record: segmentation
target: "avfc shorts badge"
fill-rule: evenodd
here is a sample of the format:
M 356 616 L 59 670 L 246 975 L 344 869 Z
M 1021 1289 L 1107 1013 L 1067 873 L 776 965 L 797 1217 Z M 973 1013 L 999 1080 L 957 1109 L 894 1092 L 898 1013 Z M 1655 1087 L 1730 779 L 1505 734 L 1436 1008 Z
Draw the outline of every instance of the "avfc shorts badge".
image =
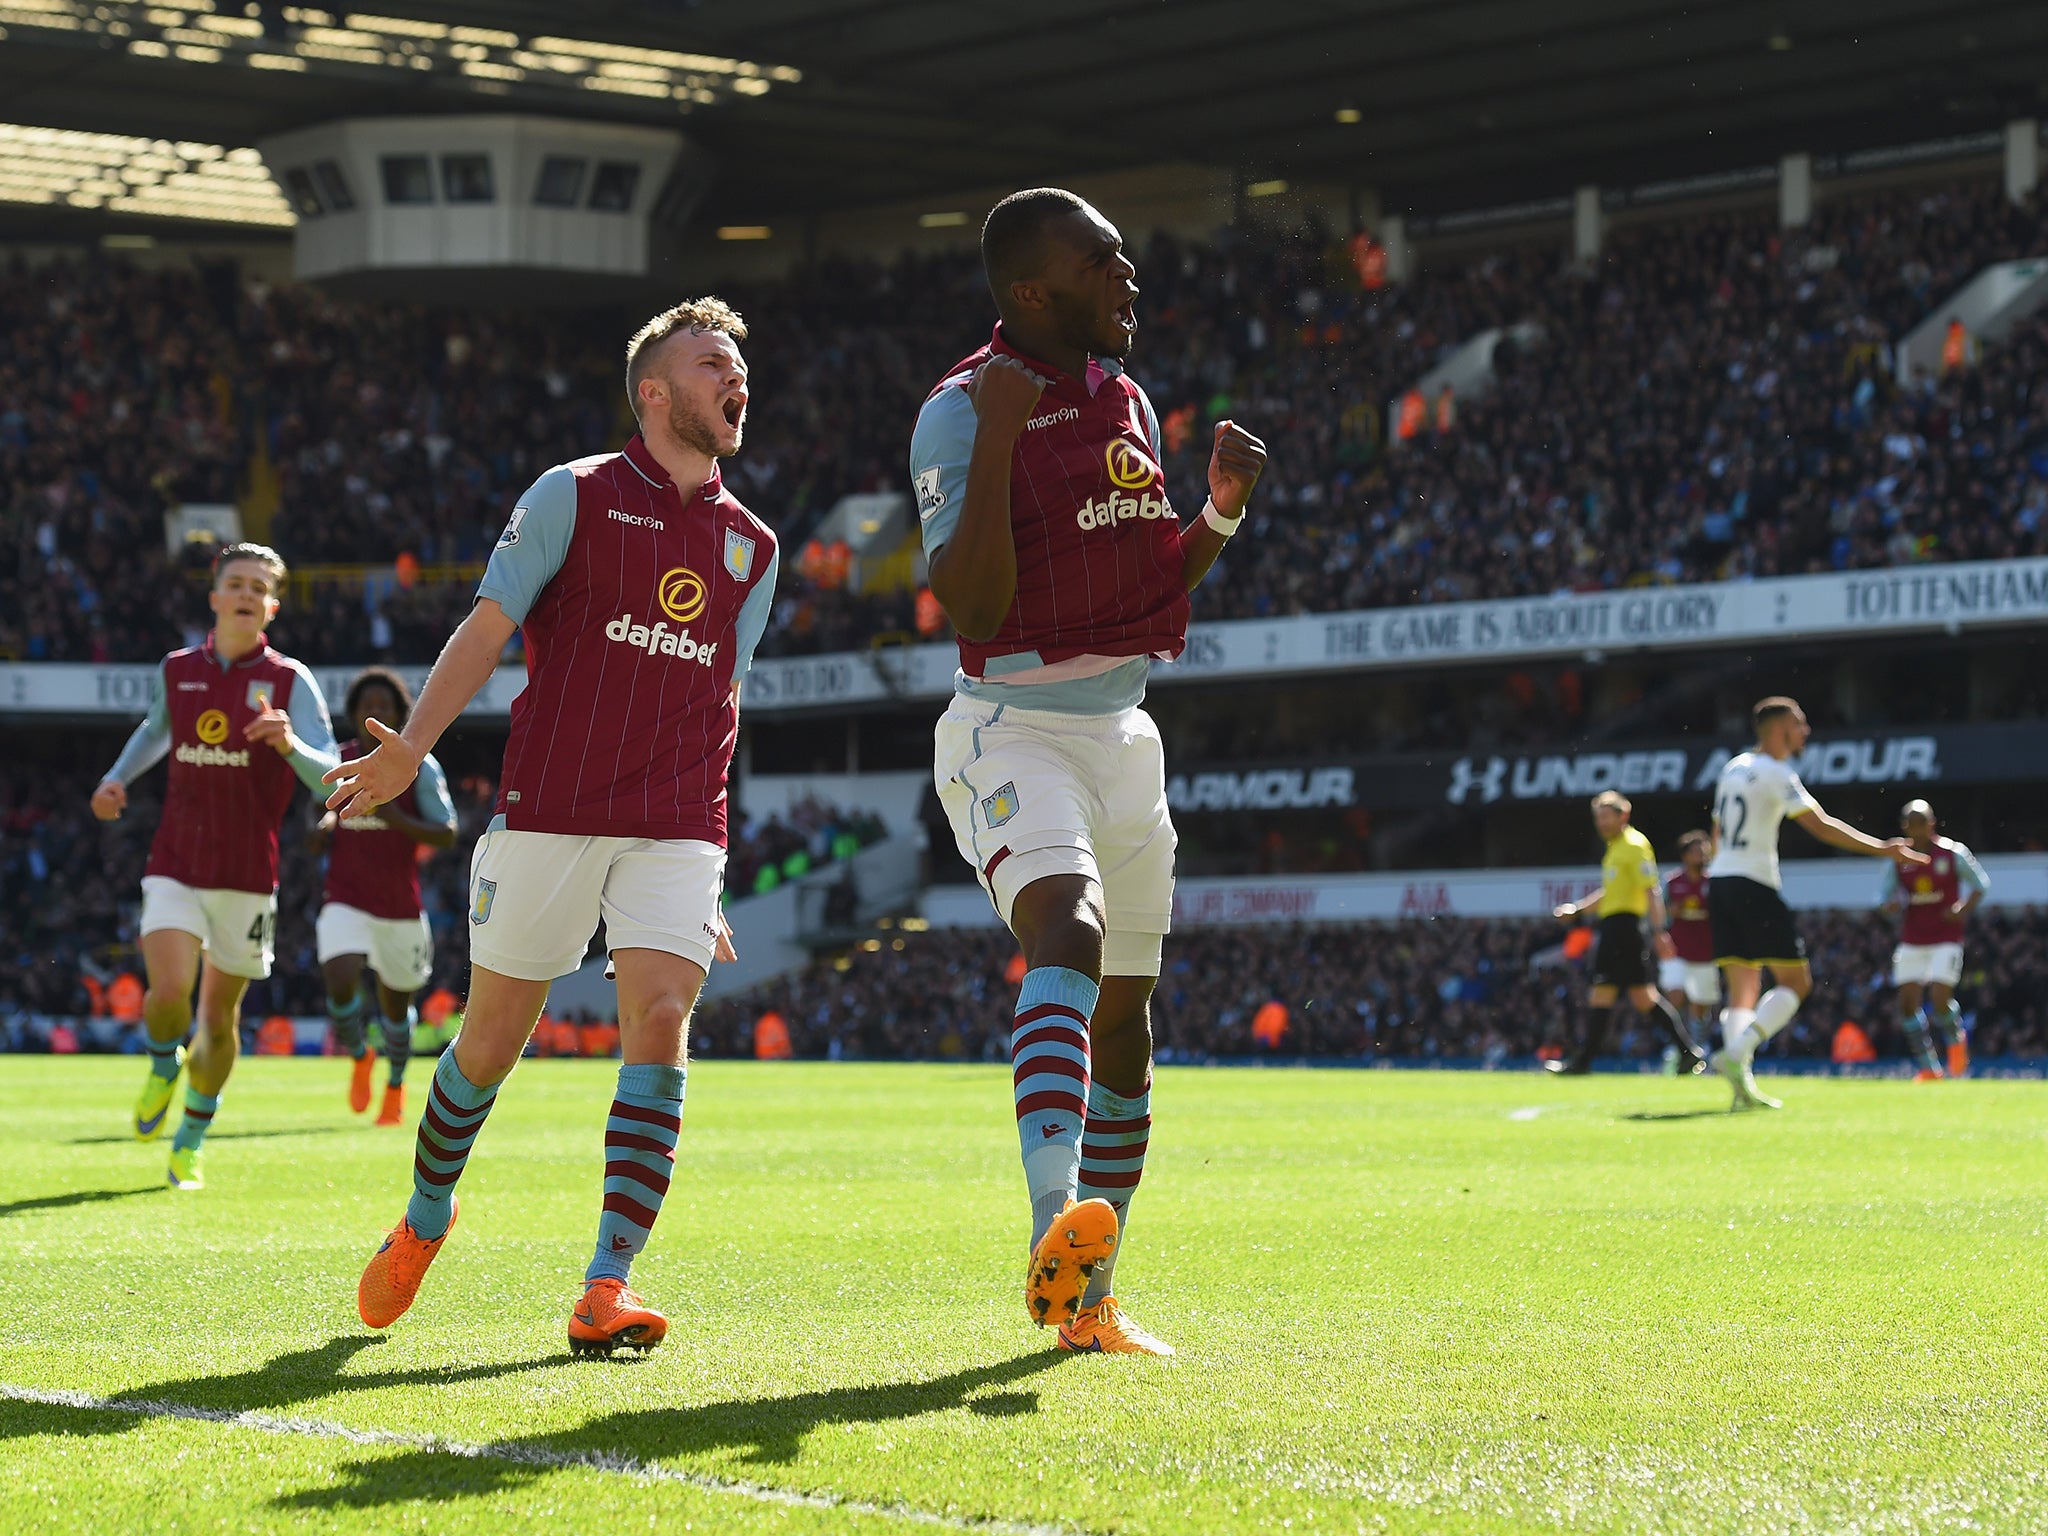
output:
M 497 882 L 485 879 L 478 879 L 471 915 L 471 922 L 475 925 L 481 925 L 488 920 L 494 900 Z
M 755 552 L 755 540 L 740 533 L 736 530 L 728 529 L 724 538 L 723 555 L 725 567 L 735 580 L 745 581 L 751 573 Z
M 261 712 L 270 708 L 274 699 L 276 686 L 273 681 L 259 680 L 248 683 L 245 704 L 252 711 Z
M 1002 825 L 1014 817 L 1020 807 L 1019 799 L 1014 783 L 1009 781 L 981 801 L 987 827 L 993 829 Z

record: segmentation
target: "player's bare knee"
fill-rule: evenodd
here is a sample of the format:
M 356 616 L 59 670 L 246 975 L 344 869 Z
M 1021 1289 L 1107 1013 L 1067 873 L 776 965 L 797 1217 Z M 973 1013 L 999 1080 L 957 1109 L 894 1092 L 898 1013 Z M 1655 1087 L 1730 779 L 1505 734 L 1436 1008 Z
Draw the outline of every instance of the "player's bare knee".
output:
M 662 992 L 641 1003 L 629 1012 L 622 1010 L 621 1026 L 651 1033 L 683 1033 L 694 1001 L 677 992 Z
M 152 990 L 145 992 L 144 1007 L 145 1022 L 155 1034 L 163 1035 L 173 1028 L 182 1033 L 192 1023 L 192 1005 L 188 988 L 186 993 Z

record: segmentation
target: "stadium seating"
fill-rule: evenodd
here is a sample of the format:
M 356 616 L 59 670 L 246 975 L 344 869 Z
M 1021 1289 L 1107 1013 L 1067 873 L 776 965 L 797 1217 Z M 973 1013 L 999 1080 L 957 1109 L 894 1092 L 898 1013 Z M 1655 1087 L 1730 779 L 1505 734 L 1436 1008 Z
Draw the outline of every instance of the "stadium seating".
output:
M 0 1021 L 19 1014 L 65 1015 L 116 1012 L 115 979 L 125 971 L 140 972 L 133 927 L 140 880 L 161 803 L 162 771 L 138 780 L 127 816 L 115 823 L 97 823 L 86 803 L 104 763 L 82 763 L 67 769 L 27 762 L 0 766 Z M 731 835 L 728 889 L 736 902 L 760 888 L 762 870 L 825 866 L 879 840 L 885 831 L 876 816 L 807 799 L 791 805 L 786 815 L 744 820 Z M 271 980 L 255 984 L 243 1015 L 252 1021 L 267 1013 L 318 1015 L 325 1005 L 313 931 L 321 893 L 320 864 L 298 834 L 304 825 L 294 814 L 283 830 L 275 971 Z M 491 817 L 497 786 L 484 776 L 456 776 L 449 785 L 460 823 L 458 843 L 422 866 L 422 897 L 437 943 L 431 985 L 467 991 L 466 889 L 471 850 Z M 0 1023 L 0 1049 L 7 1048 L 5 1023 Z
M 2038 553 L 2048 548 L 2048 418 L 2032 385 L 2048 352 L 2048 324 L 2036 322 L 1969 372 L 1896 386 L 1886 346 L 1985 262 L 2048 250 L 2042 199 L 2015 206 L 1988 180 L 1824 198 L 1808 228 L 1786 233 L 1767 212 L 1682 217 L 1618 229 L 1592 271 L 1563 267 L 1554 244 L 1522 245 L 1428 267 L 1413 284 L 1362 293 L 1335 240 L 1234 229 L 1210 244 L 1156 238 L 1142 254 L 1144 328 L 1133 364 L 1165 418 L 1175 504 L 1200 505 L 1209 421 L 1227 411 L 1270 439 L 1274 458 L 1250 533 L 1199 601 L 1199 618 L 1242 617 L 1667 581 Z M 192 633 L 198 554 L 164 554 L 158 515 L 166 501 L 240 500 L 300 570 L 387 566 L 400 552 L 439 571 L 474 572 L 514 496 L 541 468 L 624 437 L 618 316 L 432 312 L 331 300 L 308 288 L 243 287 L 222 272 L 145 271 L 106 260 L 26 266 L 17 259 L 0 280 L 0 658 L 149 661 Z M 973 257 L 951 253 L 876 265 L 833 259 L 778 283 L 729 290 L 749 318 L 756 400 L 733 485 L 795 544 L 844 493 L 900 487 L 910 421 L 931 380 L 984 333 L 989 307 Z M 276 639 L 308 661 L 427 660 L 470 600 L 471 576 L 404 587 L 336 575 L 297 584 Z M 1454 343 L 1490 325 L 1534 321 L 1542 340 L 1501 353 L 1494 393 L 1398 446 L 1381 442 L 1384 407 Z M 862 597 L 805 582 L 788 561 L 766 653 L 836 649 L 915 630 L 910 594 Z
M 1558 925 L 1545 920 L 1443 919 L 1399 924 L 1192 930 L 1168 939 L 1164 969 L 1154 1000 L 1154 1037 L 1162 1062 L 1257 1058 L 1500 1060 L 1529 1057 L 1579 1028 L 1585 967 L 1530 962 L 1558 945 Z M 1006 932 L 989 929 L 912 932 L 814 964 L 744 996 L 722 999 L 700 1010 L 693 1047 L 700 1054 L 751 1056 L 756 1021 L 771 1010 L 786 1021 L 795 1055 L 896 1059 L 1006 1060 L 1016 989 L 1006 976 L 1016 949 Z M 1774 1050 L 1825 1061 L 1838 1023 L 1853 1018 L 1887 1057 L 1905 1054 L 1887 977 L 1895 926 L 1871 911 L 1838 911 L 1800 915 L 1818 981 L 1814 995 Z M 1962 998 L 1979 1056 L 2048 1052 L 2048 994 L 2040 965 L 2048 918 L 2038 907 L 1989 912 L 1973 928 Z M 1279 1047 L 1263 1048 L 1255 1036 L 1262 1007 L 1277 1000 L 1287 1009 Z M 1662 1042 L 1646 1026 L 1627 1034 L 1617 1050 L 1653 1055 Z

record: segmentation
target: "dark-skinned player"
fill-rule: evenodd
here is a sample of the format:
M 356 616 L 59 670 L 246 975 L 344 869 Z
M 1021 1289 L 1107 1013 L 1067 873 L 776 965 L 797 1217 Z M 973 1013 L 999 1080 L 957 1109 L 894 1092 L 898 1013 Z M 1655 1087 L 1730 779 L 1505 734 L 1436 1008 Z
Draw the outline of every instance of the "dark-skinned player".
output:
M 1034 1322 L 1058 1324 L 1062 1349 L 1168 1355 L 1172 1349 L 1125 1315 L 1112 1289 L 1113 1269 L 1150 1140 L 1150 1000 L 1171 915 L 1175 837 L 1167 809 L 1160 733 L 1142 706 L 1151 659 L 1177 657 L 1185 647 L 1191 593 L 1237 530 L 1266 458 L 1262 442 L 1228 420 L 1215 422 L 1208 505 L 1183 523 L 1166 496 L 1158 415 L 1123 366 L 1137 332 L 1135 271 L 1116 228 L 1080 197 L 1044 187 L 1008 196 L 991 211 L 982 234 L 983 261 L 1000 320 L 989 341 L 945 374 L 918 415 L 910 462 L 933 590 L 959 636 L 956 694 L 935 732 L 935 782 L 959 845 L 1026 957 L 1012 1040 L 1015 1113 L 1032 1216 L 1025 1305 Z

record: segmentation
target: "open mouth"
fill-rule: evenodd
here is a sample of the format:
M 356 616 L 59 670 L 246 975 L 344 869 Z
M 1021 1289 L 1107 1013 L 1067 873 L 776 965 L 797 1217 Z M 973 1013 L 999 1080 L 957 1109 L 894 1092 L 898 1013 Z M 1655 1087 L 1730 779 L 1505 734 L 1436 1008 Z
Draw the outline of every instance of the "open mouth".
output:
M 745 395 L 728 395 L 721 402 L 721 411 L 728 425 L 736 430 L 740 427 L 745 411 L 747 401 Z
M 1128 334 L 1135 334 L 1138 324 L 1135 316 L 1134 299 L 1129 299 L 1118 306 L 1114 312 L 1116 323 Z

